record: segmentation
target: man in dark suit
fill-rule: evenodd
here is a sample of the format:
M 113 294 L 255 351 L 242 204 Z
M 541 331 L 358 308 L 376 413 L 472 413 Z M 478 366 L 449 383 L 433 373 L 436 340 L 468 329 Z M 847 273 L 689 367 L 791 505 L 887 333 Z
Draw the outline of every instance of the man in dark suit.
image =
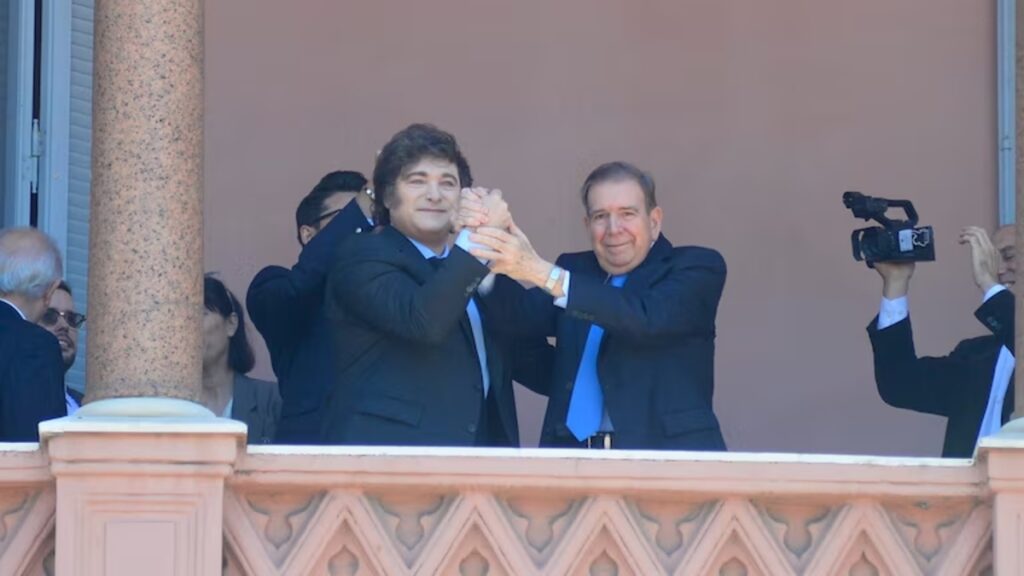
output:
M 501 307 L 499 323 L 519 333 L 557 337 L 556 361 L 540 443 L 545 446 L 647 449 L 720 450 L 726 449 L 713 408 L 715 318 L 726 275 L 725 260 L 714 250 L 695 246 L 673 247 L 661 233 L 662 211 L 656 204 L 654 179 L 628 162 L 615 162 L 600 166 L 589 175 L 581 190 L 593 251 L 562 255 L 554 265 L 539 257 L 520 230 L 513 225 L 510 233 L 481 227 L 470 239 L 487 247 L 472 253 L 491 262 L 492 270 L 538 287 L 525 292 L 507 277 L 500 277 L 492 296 L 510 305 Z M 518 300 L 505 296 L 509 291 L 519 293 Z
M 50 239 L 36 230 L 28 228 L 16 228 L 0 231 L 0 441 L 38 441 L 38 422 L 66 416 L 61 349 L 56 338 L 36 323 L 48 308 L 50 300 L 60 282 L 62 267 L 59 251 Z
M 276 441 L 289 444 L 316 444 L 319 440 L 319 427 L 325 395 L 333 379 L 333 354 L 328 323 L 322 303 L 327 274 L 338 247 L 350 236 L 371 230 L 371 192 L 363 175 L 353 171 L 337 171 L 326 175 L 300 203 L 296 212 L 297 235 L 302 249 L 297 263 L 290 269 L 271 265 L 258 273 L 249 287 L 246 301 L 253 323 L 267 344 L 283 403 Z
M 75 310 L 71 288 L 63 279 L 51 298 L 50 305 L 40 318 L 39 324 L 56 337 L 60 345 L 63 364 L 64 377 L 75 363 L 77 352 L 78 330 L 84 324 L 86 317 Z M 72 415 L 78 410 L 82 403 L 83 393 L 68 387 L 65 381 L 65 391 L 67 411 L 68 415 Z
M 892 406 L 947 417 L 947 425 L 942 453 L 943 457 L 971 457 L 979 439 L 996 432 L 1009 418 L 1014 406 L 1013 376 L 1014 364 L 1014 296 L 1008 289 L 1015 281 L 1015 242 L 1013 226 L 1004 226 L 996 231 L 991 240 L 985 230 L 975 227 L 964 228 L 959 241 L 971 247 L 974 280 L 983 295 L 983 303 L 974 314 L 992 334 L 961 341 L 949 355 L 942 357 L 917 357 L 906 299 L 915 263 L 878 262 L 874 265 L 883 280 L 883 297 L 879 314 L 867 327 L 873 351 L 876 384 L 883 400 Z
M 337 379 L 330 394 L 323 424 L 326 443 L 388 445 L 517 446 L 519 439 L 512 385 L 513 371 L 520 382 L 542 388 L 549 373 L 551 350 L 542 338 L 523 343 L 498 334 L 476 292 L 489 269 L 465 250 L 468 232 L 462 232 L 453 247 L 449 241 L 462 187 L 473 185 L 469 166 L 453 136 L 430 125 L 412 125 L 393 136 L 381 151 L 374 170 L 375 218 L 381 226 L 372 234 L 356 236 L 342 247 L 328 281 L 327 306 L 334 330 Z M 497 193 L 486 193 L 493 226 L 507 220 L 507 209 Z M 513 356 L 521 362 L 511 365 Z

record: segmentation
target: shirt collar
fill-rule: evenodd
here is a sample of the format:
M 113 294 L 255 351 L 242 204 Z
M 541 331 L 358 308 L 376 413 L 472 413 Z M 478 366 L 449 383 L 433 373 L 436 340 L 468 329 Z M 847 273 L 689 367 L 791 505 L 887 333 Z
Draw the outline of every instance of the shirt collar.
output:
M 444 251 L 439 255 L 435 254 L 433 250 L 422 243 L 410 237 L 406 236 L 406 237 L 419 251 L 425 259 L 436 258 L 443 259 L 449 256 L 449 247 L 445 244 Z
M 0 298 L 0 302 L 4 302 L 10 306 L 19 314 L 22 319 L 27 321 L 27 318 L 23 312 L 13 303 L 5 299 Z

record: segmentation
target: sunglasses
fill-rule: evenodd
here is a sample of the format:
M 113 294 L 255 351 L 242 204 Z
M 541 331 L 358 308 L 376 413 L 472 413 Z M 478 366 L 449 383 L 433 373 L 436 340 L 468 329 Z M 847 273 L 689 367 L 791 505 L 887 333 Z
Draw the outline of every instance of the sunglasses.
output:
M 60 311 L 53 308 L 48 308 L 41 318 L 41 323 L 46 326 L 53 326 L 57 324 L 59 318 L 63 318 L 70 327 L 77 329 L 86 321 L 86 316 L 82 314 L 72 311 Z

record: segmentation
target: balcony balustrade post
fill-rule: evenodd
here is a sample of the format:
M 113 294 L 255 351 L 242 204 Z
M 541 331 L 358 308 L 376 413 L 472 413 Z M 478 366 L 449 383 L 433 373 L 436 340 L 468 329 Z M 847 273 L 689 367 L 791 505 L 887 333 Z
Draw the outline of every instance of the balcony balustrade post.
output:
M 94 11 L 94 92 L 89 277 L 89 334 L 86 403 L 75 416 L 40 424 L 41 435 L 57 483 L 56 572 L 62 575 L 214 576 L 222 574 L 223 484 L 244 444 L 245 425 L 218 418 L 197 403 L 202 378 L 203 170 L 203 0 L 96 0 Z

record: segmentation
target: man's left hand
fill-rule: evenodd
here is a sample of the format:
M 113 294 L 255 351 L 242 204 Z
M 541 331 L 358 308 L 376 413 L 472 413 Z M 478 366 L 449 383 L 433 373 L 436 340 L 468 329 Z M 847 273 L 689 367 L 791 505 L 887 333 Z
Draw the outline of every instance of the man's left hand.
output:
M 968 244 L 971 248 L 972 264 L 974 281 L 984 295 L 998 283 L 998 271 L 1000 260 L 1000 255 L 993 245 L 986 231 L 981 227 L 968 226 L 962 231 L 959 240 L 959 244 Z
M 472 254 L 481 259 L 489 261 L 492 272 L 503 274 L 511 278 L 540 286 L 544 285 L 553 266 L 538 256 L 526 235 L 511 221 L 509 232 L 488 226 L 479 228 L 469 239 L 480 246 L 471 250 Z

